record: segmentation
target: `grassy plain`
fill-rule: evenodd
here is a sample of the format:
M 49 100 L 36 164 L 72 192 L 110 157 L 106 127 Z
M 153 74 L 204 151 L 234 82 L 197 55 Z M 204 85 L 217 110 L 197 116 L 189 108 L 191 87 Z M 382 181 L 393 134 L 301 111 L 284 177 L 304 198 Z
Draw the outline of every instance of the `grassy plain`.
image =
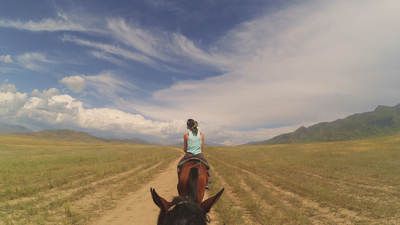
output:
M 169 147 L 161 147 L 126 144 L 104 144 L 60 142 L 22 138 L 6 135 L 0 135 L 0 224 L 84 224 L 100 215 L 102 211 L 112 208 L 119 199 L 138 189 L 145 183 L 149 181 L 158 173 L 164 169 L 175 159 L 180 156 L 179 152 Z
M 226 187 L 227 193 L 216 206 L 221 219 L 221 224 L 400 224 L 400 136 L 366 140 L 310 144 L 262 146 L 208 147 L 205 153 L 212 168 L 213 184 L 213 192 L 218 191 L 220 187 Z
M 400 224 L 400 136 L 391 137 L 365 140 L 311 144 L 239 146 L 229 147 L 206 146 L 205 155 L 210 164 L 213 182 L 210 196 L 224 187 L 226 191 L 215 207 L 221 224 Z M 106 210 L 113 208 L 120 199 L 128 194 L 137 190 L 163 170 L 175 159 L 183 155 L 171 147 L 160 147 L 126 144 L 57 142 L 13 137 L 0 135 L 0 224 L 87 224 Z

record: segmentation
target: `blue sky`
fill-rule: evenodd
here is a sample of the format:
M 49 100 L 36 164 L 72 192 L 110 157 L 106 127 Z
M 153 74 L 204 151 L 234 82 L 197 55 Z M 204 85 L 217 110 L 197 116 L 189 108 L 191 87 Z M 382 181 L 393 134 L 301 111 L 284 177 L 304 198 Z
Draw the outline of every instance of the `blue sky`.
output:
M 87 132 L 99 136 L 125 138 L 138 137 L 151 141 L 171 142 L 181 140 L 186 130 L 185 122 L 189 117 L 197 120 L 208 142 L 233 145 L 262 140 L 323 121 L 331 121 L 351 114 L 373 110 L 378 105 L 395 105 L 400 103 L 400 14 L 400 4 L 395 0 L 376 1 L 366 0 L 343 1 L 339 0 L 327 1 L 308 0 L 264 1 L 173 1 L 164 0 L 136 1 L 107 1 L 7 0 L 0 2 L 0 122 L 22 125 L 37 131 L 44 129 L 70 129 Z

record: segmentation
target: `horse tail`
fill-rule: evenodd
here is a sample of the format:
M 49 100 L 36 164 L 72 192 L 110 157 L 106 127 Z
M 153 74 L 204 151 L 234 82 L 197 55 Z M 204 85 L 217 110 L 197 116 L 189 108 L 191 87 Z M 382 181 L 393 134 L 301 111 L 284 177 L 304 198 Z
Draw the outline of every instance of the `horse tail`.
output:
M 197 187 L 198 183 L 198 179 L 199 175 L 198 172 L 198 168 L 194 167 L 190 169 L 190 171 L 189 176 L 187 184 L 188 188 L 188 196 L 193 200 L 197 202 L 198 202 Z

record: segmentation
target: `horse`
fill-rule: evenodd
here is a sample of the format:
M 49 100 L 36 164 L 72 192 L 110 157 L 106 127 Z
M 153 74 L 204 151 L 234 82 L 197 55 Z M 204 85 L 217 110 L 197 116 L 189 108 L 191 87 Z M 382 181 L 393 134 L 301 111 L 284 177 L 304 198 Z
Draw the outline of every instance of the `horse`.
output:
M 151 188 L 150 191 L 154 202 L 160 209 L 157 225 L 205 225 L 210 222 L 210 220 L 207 214 L 220 198 L 224 191 L 224 188 L 214 196 L 202 202 L 207 182 L 207 169 L 203 162 L 198 160 L 189 160 L 182 165 L 180 169 L 180 177 L 177 185 L 179 196 L 173 198 L 172 202 L 168 202 L 157 194 L 155 190 Z
M 191 158 L 186 161 L 182 162 L 184 164 L 180 166 L 179 181 L 177 187 L 179 196 L 188 196 L 195 201 L 199 203 L 203 200 L 208 180 L 207 169 L 205 162 L 195 158 Z
M 209 198 L 203 202 L 199 203 L 188 196 L 177 196 L 170 202 L 159 196 L 153 188 L 151 188 L 150 191 L 154 202 L 160 209 L 157 225 L 205 225 L 210 222 L 210 220 L 207 214 L 220 198 L 224 190 L 223 189 L 213 197 Z

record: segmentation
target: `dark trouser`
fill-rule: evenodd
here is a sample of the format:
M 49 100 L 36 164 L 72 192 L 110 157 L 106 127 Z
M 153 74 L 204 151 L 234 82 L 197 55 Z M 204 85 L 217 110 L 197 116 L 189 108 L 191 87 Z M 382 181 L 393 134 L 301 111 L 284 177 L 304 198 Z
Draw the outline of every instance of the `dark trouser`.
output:
M 186 153 L 183 158 L 182 158 L 178 164 L 179 166 L 180 162 L 181 162 L 190 158 L 198 158 L 208 163 L 203 154 L 201 153 L 197 155 L 194 155 L 190 153 Z M 210 170 L 207 170 L 208 179 L 208 183 L 211 183 L 210 172 Z M 180 168 L 178 165 L 177 169 L 178 177 L 179 177 Z

